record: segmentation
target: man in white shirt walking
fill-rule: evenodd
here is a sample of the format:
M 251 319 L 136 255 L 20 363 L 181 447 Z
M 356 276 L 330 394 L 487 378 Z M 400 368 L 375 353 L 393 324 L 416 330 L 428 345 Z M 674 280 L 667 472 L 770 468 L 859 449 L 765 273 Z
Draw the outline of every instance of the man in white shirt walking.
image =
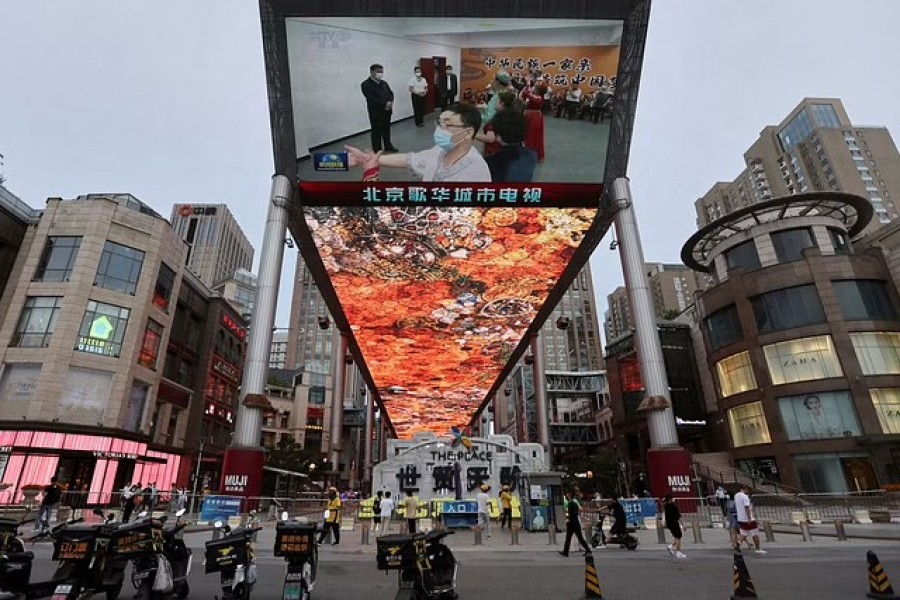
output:
M 758 555 L 764 555 L 768 553 L 760 548 L 760 544 L 758 524 L 754 517 L 752 503 L 749 496 L 749 487 L 746 485 L 742 485 L 740 490 L 734 497 L 734 501 L 737 514 L 737 518 L 739 530 L 738 542 L 735 549 L 739 551 L 741 543 L 749 537 L 753 537 L 753 542 L 756 549 L 755 552 Z
M 491 487 L 487 484 L 482 484 L 480 490 L 476 495 L 476 499 L 478 512 L 478 524 L 485 529 L 487 538 L 491 540 L 491 531 L 489 507 L 489 499 L 488 492 Z
M 381 536 L 389 532 L 391 520 L 395 507 L 390 491 L 386 491 L 384 497 L 380 503 L 380 514 L 382 523 L 381 532 Z

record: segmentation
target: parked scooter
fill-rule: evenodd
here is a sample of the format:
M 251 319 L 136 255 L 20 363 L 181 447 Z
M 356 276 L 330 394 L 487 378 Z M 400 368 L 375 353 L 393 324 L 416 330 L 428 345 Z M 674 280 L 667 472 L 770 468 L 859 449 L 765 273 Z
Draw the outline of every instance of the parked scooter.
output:
M 606 536 L 602 528 L 605 516 L 601 515 L 597 523 L 595 524 L 591 538 L 591 546 L 594 548 L 618 544 L 620 548 L 626 548 L 629 550 L 635 550 L 638 545 L 638 539 L 633 534 L 636 530 L 633 528 L 625 527 L 625 533 L 613 534 L 611 530 L 609 538 Z
M 386 535 L 376 538 L 377 548 L 376 562 L 380 570 L 398 570 L 398 590 L 394 600 L 424 600 L 428 599 L 451 600 L 459 597 L 455 590 L 458 564 L 450 548 L 442 542 L 445 537 L 454 533 L 450 530 L 433 530 L 426 533 Z
M 132 576 L 132 583 L 137 593 L 135 597 L 141 600 L 163 600 L 171 598 L 185 598 L 190 594 L 189 579 L 192 562 L 192 553 L 179 534 L 189 524 L 180 520 L 187 509 L 179 509 L 174 524 L 168 524 L 165 516 L 159 519 L 150 519 L 144 512 L 139 517 L 139 521 L 131 526 L 132 534 L 141 537 L 131 552 L 133 565 Z M 150 533 L 149 537 L 138 532 Z
M 206 541 L 205 565 L 207 574 L 219 571 L 223 596 L 221 600 L 249 600 L 254 585 L 257 579 L 257 570 L 252 541 L 253 534 L 262 529 L 257 523 L 256 511 L 251 511 L 249 523 L 233 530 L 222 521 L 216 521 L 214 525 L 215 529 L 223 531 L 225 535 L 221 539 Z
M 276 534 L 274 550 L 274 556 L 284 557 L 287 562 L 287 566 L 281 600 L 309 600 L 315 587 L 318 557 L 318 549 L 315 538 L 318 529 L 315 523 L 302 522 L 296 521 L 291 523 L 288 512 L 282 512 L 281 520 L 276 526 Z
M 78 518 L 59 524 L 28 539 L 33 542 L 46 537 L 52 537 L 54 541 L 53 560 L 60 562 L 52 577 L 46 581 L 30 582 L 34 553 L 26 550 L 17 528 L 23 523 L 4 519 L 4 548 L 0 555 L 0 590 L 11 593 L 15 599 L 50 598 L 54 600 L 74 600 L 78 598 L 89 597 L 97 593 L 105 593 L 107 600 L 116 600 L 119 596 L 124 578 L 125 562 L 114 560 L 109 551 L 112 529 L 104 523 L 82 524 L 83 518 Z

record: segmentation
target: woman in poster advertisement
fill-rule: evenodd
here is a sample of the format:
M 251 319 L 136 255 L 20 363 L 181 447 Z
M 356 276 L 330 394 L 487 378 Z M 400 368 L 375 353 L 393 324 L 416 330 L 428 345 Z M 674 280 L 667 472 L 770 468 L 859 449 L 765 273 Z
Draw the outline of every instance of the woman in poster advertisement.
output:
M 818 396 L 814 395 L 809 395 L 803 400 L 803 404 L 806 409 L 811 429 L 808 435 L 804 433 L 801 437 L 808 438 L 817 438 L 838 437 L 840 434 L 840 428 L 834 426 L 830 421 L 829 416 L 823 408 L 822 403 Z

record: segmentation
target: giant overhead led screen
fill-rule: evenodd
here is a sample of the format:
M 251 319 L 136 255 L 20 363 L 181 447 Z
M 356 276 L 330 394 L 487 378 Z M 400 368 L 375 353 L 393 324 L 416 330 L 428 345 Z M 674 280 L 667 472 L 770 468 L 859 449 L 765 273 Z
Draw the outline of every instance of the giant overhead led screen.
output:
M 372 2 L 308 0 L 260 0 L 277 170 L 293 169 L 301 185 L 290 211 L 290 228 L 341 333 L 349 337 L 349 350 L 396 434 L 406 439 L 423 430 L 441 433 L 470 425 L 526 349 L 611 222 L 611 212 L 602 202 L 602 183 L 624 174 L 648 8 L 641 0 L 589 3 L 561 0 L 516 6 L 517 15 L 494 5 L 455 0 Z
M 398 436 L 407 438 L 422 430 L 445 434 L 453 426 L 465 426 L 481 404 L 579 248 L 597 216 L 600 185 L 550 189 L 539 186 L 417 186 L 373 185 L 365 187 L 357 205 L 335 205 L 335 189 L 305 182 L 301 186 L 305 224 Z M 340 194 L 354 194 L 355 186 L 348 186 Z

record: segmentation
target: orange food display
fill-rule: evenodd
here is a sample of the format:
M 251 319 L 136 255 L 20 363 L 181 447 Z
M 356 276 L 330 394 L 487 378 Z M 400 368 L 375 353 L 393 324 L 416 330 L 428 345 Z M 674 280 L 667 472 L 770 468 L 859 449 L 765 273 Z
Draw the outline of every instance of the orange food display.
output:
M 593 208 L 487 208 L 382 206 L 378 207 L 304 207 L 305 219 L 360 349 L 399 436 L 406 439 L 423 430 L 446 435 L 451 426 L 465 426 L 481 403 L 573 256 L 598 212 Z

